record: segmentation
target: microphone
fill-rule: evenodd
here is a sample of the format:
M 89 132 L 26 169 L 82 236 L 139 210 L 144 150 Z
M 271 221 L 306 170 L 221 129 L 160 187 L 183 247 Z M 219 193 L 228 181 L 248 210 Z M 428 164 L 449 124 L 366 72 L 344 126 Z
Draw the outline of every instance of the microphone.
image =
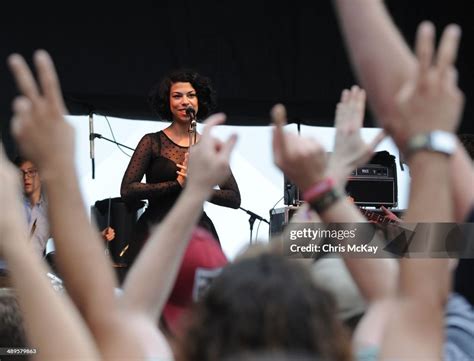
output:
M 248 214 L 253 218 L 258 219 L 258 220 L 266 222 L 268 224 L 270 224 L 269 221 L 255 213 L 249 210 L 245 209 L 241 207 L 238 208 L 244 211 Z
M 90 151 L 90 155 L 92 166 L 92 179 L 95 179 L 95 164 L 94 145 L 94 141 L 95 135 L 94 137 L 93 120 L 93 115 L 91 112 L 89 115 L 89 135 Z
M 190 118 L 191 120 L 195 119 L 196 115 L 195 109 L 191 106 L 188 106 L 186 109 L 186 113 Z

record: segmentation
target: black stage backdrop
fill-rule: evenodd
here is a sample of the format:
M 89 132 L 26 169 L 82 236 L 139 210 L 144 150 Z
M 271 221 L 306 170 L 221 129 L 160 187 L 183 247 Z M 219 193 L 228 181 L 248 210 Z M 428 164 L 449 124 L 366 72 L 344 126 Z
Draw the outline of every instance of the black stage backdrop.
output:
M 133 2 L 123 6 L 115 4 L 107 8 L 103 5 L 73 2 L 57 7 L 21 5 L 2 5 L 0 26 L 1 92 L 2 99 L 0 111 L 2 134 L 10 157 L 15 149 L 9 135 L 10 103 L 16 92 L 5 63 L 8 53 L 19 52 L 30 59 L 34 49 L 43 48 L 51 52 L 56 64 L 69 110 L 74 115 L 93 113 L 136 119 L 158 119 L 149 110 L 146 101 L 147 92 L 169 70 L 182 67 L 191 67 L 212 79 L 218 94 L 219 109 L 228 113 L 228 124 L 249 125 L 263 125 L 268 123 L 268 111 L 277 100 L 286 104 L 292 121 L 321 126 L 331 126 L 336 102 L 342 89 L 353 84 L 354 79 L 330 0 L 308 2 L 295 0 L 278 5 L 275 1 L 232 2 L 190 1 L 177 1 Z M 467 97 L 466 109 L 459 133 L 474 133 L 472 104 L 469 100 L 473 90 L 474 36 L 466 1 L 435 2 L 426 0 L 393 0 L 387 2 L 393 16 L 408 42 L 412 45 L 417 24 L 422 20 L 431 18 L 440 29 L 450 22 L 456 22 L 462 26 L 464 33 L 458 62 L 460 85 Z M 374 122 L 369 113 L 365 126 L 373 126 Z

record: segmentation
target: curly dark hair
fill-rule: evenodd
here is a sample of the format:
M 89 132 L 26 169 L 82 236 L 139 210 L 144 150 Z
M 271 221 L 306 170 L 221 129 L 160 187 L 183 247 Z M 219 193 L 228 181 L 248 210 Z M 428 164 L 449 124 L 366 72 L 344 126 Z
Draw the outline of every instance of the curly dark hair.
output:
M 212 361 L 247 353 L 272 352 L 303 354 L 310 354 L 323 360 L 347 361 L 352 360 L 349 337 L 346 329 L 336 317 L 336 302 L 329 293 L 315 284 L 307 268 L 302 265 L 277 254 L 267 253 L 249 258 L 246 258 L 224 268 L 222 272 L 213 282 L 201 301 L 196 304 L 189 322 L 186 333 L 179 341 L 177 360 Z
M 171 120 L 172 117 L 169 104 L 170 98 L 170 89 L 172 85 L 177 82 L 189 82 L 196 91 L 199 107 L 198 112 L 196 116 L 198 120 L 206 118 L 216 107 L 216 94 L 209 78 L 205 77 L 190 69 L 180 69 L 167 74 L 161 81 L 161 82 L 154 86 L 149 95 L 148 100 L 151 107 L 152 111 L 159 115 L 162 119 Z

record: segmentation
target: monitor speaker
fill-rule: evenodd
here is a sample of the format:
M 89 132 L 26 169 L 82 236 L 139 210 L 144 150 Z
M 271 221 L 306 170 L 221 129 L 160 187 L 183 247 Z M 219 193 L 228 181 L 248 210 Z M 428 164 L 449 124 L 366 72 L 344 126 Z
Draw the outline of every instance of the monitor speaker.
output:
M 294 214 L 298 209 L 298 206 L 289 206 L 287 207 L 271 209 L 270 212 L 270 241 L 273 236 L 276 236 L 282 233 L 283 229 L 288 223 L 291 219 Z

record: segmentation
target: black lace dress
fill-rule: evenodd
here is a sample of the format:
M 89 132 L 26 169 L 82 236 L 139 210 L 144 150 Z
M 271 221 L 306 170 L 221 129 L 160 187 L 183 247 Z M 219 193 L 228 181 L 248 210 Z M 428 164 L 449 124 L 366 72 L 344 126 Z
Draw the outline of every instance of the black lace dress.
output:
M 176 172 L 178 168 L 176 164 L 182 164 L 188 148 L 175 144 L 163 131 L 147 134 L 143 136 L 134 152 L 123 178 L 121 186 L 121 195 L 125 202 L 131 202 L 146 199 L 148 200 L 148 207 L 136 224 L 127 254 L 128 263 L 131 264 L 142 247 L 148 237 L 151 226 L 160 222 L 166 215 L 174 204 L 183 189 L 178 181 Z M 240 207 L 240 193 L 237 184 L 232 174 L 229 178 L 215 190 L 210 202 L 224 207 L 236 208 Z M 209 218 L 204 211 L 198 224 L 209 231 L 219 240 L 216 230 L 210 218 Z M 146 175 L 146 183 L 140 183 L 144 175 Z

